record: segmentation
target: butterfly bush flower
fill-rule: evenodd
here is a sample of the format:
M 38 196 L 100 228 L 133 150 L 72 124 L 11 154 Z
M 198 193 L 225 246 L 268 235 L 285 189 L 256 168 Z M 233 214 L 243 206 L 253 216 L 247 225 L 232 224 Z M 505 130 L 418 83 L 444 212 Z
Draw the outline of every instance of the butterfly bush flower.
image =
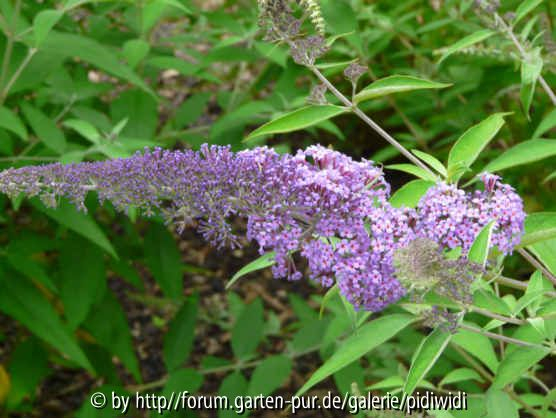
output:
M 320 146 L 312 146 L 294 155 L 280 155 L 266 146 L 234 153 L 227 147 L 205 145 L 198 151 L 146 150 L 126 159 L 64 165 L 55 164 L 0 171 L 0 191 L 13 197 L 20 195 L 37 196 L 48 206 L 55 207 L 60 198 L 66 198 L 83 211 L 86 193 L 95 190 L 101 202 L 110 201 L 117 210 L 139 209 L 148 216 L 159 213 L 180 230 L 195 223 L 206 240 L 216 247 L 236 247 L 241 244 L 229 221 L 234 215 L 247 219 L 247 238 L 258 243 L 260 253 L 273 251 L 276 257 L 272 270 L 274 277 L 298 281 L 302 276 L 298 261 L 305 259 L 311 279 L 327 288 L 337 282 L 341 293 L 358 308 L 377 311 L 394 302 L 405 294 L 407 288 L 396 278 L 394 255 L 398 249 L 405 248 L 419 236 L 425 236 L 445 247 L 451 248 L 460 245 L 467 250 L 481 228 L 493 219 L 496 223 L 493 243 L 507 253 L 518 242 L 523 226 L 522 202 L 509 186 L 501 184 L 498 177 L 484 175 L 485 190 L 469 194 L 443 183 L 433 187 L 421 201 L 417 210 L 392 207 L 388 202 L 390 188 L 381 170 L 368 160 L 356 161 L 345 155 Z
M 420 202 L 417 209 L 419 215 L 416 227 L 419 235 L 430 238 L 445 247 L 450 249 L 461 247 L 465 254 L 469 249 L 480 230 L 494 220 L 492 244 L 505 254 L 511 253 L 513 249 L 519 242 L 523 233 L 525 214 L 522 201 L 511 186 L 500 182 L 500 177 L 486 173 L 480 176 L 485 189 L 472 192 L 466 192 L 453 185 L 441 183 L 429 189 Z
M 195 222 L 206 240 L 218 247 L 238 247 L 239 241 L 230 222 L 230 217 L 237 215 L 247 218 L 247 238 L 258 243 L 260 252 L 275 251 L 274 276 L 295 280 L 302 277 L 296 259 L 298 254 L 307 260 L 311 278 L 328 287 L 337 280 L 342 292 L 351 302 L 366 309 L 377 310 L 398 299 L 405 291 L 394 277 L 391 258 L 395 248 L 405 242 L 412 232 L 407 220 L 415 215 L 407 211 L 393 208 L 387 203 L 390 189 L 378 167 L 365 160 L 358 162 L 340 153 L 318 146 L 312 146 L 294 155 L 281 155 L 265 147 L 233 153 L 230 148 L 204 145 L 199 152 L 189 151 L 147 150 L 130 158 L 65 165 L 57 164 L 10 169 L 0 173 L 0 191 L 13 197 L 22 194 L 37 196 L 48 206 L 55 207 L 60 198 L 67 198 L 79 208 L 86 211 L 84 201 L 88 191 L 95 190 L 101 202 L 109 201 L 120 211 L 137 208 L 147 215 L 161 212 L 168 222 L 181 228 Z

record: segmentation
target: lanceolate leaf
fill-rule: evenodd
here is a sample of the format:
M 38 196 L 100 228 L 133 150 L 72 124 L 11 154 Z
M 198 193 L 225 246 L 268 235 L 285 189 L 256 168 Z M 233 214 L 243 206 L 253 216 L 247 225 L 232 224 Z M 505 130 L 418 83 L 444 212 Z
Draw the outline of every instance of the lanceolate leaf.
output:
M 451 86 L 450 84 L 435 82 L 411 76 L 398 75 L 394 75 L 381 79 L 375 81 L 355 95 L 354 100 L 355 103 L 359 103 L 367 100 L 385 96 L 391 94 L 424 89 L 442 89 Z
M 183 281 L 181 256 L 176 243 L 169 231 L 164 226 L 157 224 L 152 224 L 145 238 L 145 250 L 146 262 L 154 277 L 167 297 L 176 299 L 181 297 L 183 288 Z
M 366 324 L 357 330 L 357 333 L 345 340 L 332 356 L 323 364 L 299 390 L 295 396 L 300 396 L 312 387 L 326 378 L 353 362 L 357 360 L 370 351 L 391 338 L 414 321 L 415 317 L 403 314 L 393 314 L 388 316 L 384 316 Z
M 533 138 L 537 138 L 541 137 L 545 133 L 556 126 L 556 109 L 554 109 L 548 115 L 547 114 L 539 124 L 536 129 L 532 136 Z
M 245 138 L 244 142 L 263 135 L 270 135 L 295 131 L 303 129 L 317 124 L 322 121 L 327 120 L 346 112 L 350 109 L 344 107 L 333 105 L 317 105 L 313 106 L 308 106 L 283 115 L 263 125 L 254 131 Z
M 22 323 L 33 333 L 54 347 L 78 365 L 92 371 L 92 367 L 85 355 L 66 327 L 61 321 L 54 308 L 30 282 L 16 277 L 8 277 L 4 271 L 0 271 L 0 282 L 2 289 L 0 293 L 0 309 Z
M 496 32 L 487 29 L 483 30 L 480 30 L 461 39 L 446 49 L 438 62 L 439 65 L 447 58 L 451 55 L 459 51 L 469 47 L 475 44 L 485 40 L 493 35 Z
M 530 239 L 532 234 L 546 234 L 547 239 L 533 243 L 527 247 L 531 251 L 540 259 L 551 272 L 556 274 L 556 238 L 549 238 L 553 229 L 556 228 L 556 212 L 541 212 L 528 215 L 525 221 L 525 240 Z
M 498 113 L 491 116 L 469 129 L 459 138 L 450 151 L 448 159 L 448 173 L 453 181 L 457 181 L 463 173 L 456 173 L 458 166 L 470 167 L 482 151 L 498 132 L 504 124 L 504 117 L 508 113 Z
M 53 28 L 63 15 L 63 10 L 57 10 L 49 9 L 42 11 L 36 15 L 33 21 L 33 29 L 35 38 L 35 42 L 36 46 L 40 46 L 52 28 Z
M 154 95 L 149 86 L 129 67 L 123 64 L 114 53 L 103 45 L 92 39 L 78 35 L 53 31 L 44 40 L 42 49 L 46 52 L 51 51 L 53 55 L 62 53 L 70 57 L 77 57 L 105 71 L 130 82 L 147 92 Z
M 33 203 L 35 207 L 60 224 L 70 229 L 86 238 L 103 249 L 113 257 L 118 258 L 114 248 L 102 230 L 89 215 L 79 211 L 66 201 L 62 200 L 56 209 L 46 208 L 43 204 Z
M 227 289 L 231 288 L 240 278 L 252 272 L 256 271 L 272 266 L 275 262 L 275 252 L 270 252 L 265 254 L 264 254 L 255 260 L 249 263 L 239 270 L 229 281 L 226 286 Z
M 27 140 L 28 134 L 24 124 L 21 121 L 13 112 L 5 107 L 0 106 L 0 127 L 4 128 L 10 131 L 18 136 L 23 140 Z
M 413 208 L 417 206 L 420 200 L 430 187 L 432 187 L 435 183 L 431 181 L 423 180 L 414 180 L 407 183 L 394 193 L 390 199 L 390 203 L 395 207 L 400 207 L 404 206 Z
M 534 140 L 525 141 L 520 143 L 506 151 L 494 160 L 485 166 L 484 171 L 494 172 L 495 171 L 500 171 L 509 168 L 530 163 L 554 156 L 556 153 L 556 140 L 552 139 L 532 139 Z
M 404 391 L 407 395 L 411 395 L 415 389 L 440 357 L 451 339 L 452 334 L 441 330 L 437 327 L 433 332 L 423 339 L 416 353 L 411 365 L 404 387 Z
M 545 349 L 533 347 L 518 347 L 504 358 L 500 364 L 494 380 L 492 384 L 492 388 L 501 389 L 509 384 L 514 383 L 523 376 L 523 375 L 528 369 L 548 355 L 551 350 L 547 348 Z
M 487 412 L 486 416 L 490 418 L 519 418 L 518 409 L 510 397 L 509 394 L 499 389 L 492 388 L 488 390 L 486 397 L 486 406 Z
M 513 18 L 512 24 L 514 25 L 516 24 L 523 19 L 526 15 L 543 2 L 543 0 L 523 0 L 516 10 L 514 20 Z
M 492 233 L 493 229 L 495 225 L 494 220 L 488 224 L 480 231 L 472 245 L 469 250 L 468 257 L 470 261 L 480 264 L 484 267 L 486 263 L 488 257 Z
M 483 335 L 460 329 L 452 338 L 452 341 L 485 364 L 492 372 L 496 372 L 499 363 L 492 345 L 491 340 L 487 337 Z
M 434 175 L 415 165 L 411 164 L 394 164 L 392 165 L 386 166 L 386 168 L 400 171 L 408 173 L 427 181 L 435 181 L 436 179 Z
M 442 163 L 435 157 L 431 155 L 416 149 L 410 151 L 440 174 L 444 177 L 447 177 L 447 173 L 446 169 Z
M 25 116 L 36 135 L 47 147 L 58 153 L 62 153 L 64 151 L 66 144 L 66 139 L 62 131 L 57 127 L 55 122 L 38 109 L 26 103 L 22 103 L 22 110 Z
M 170 324 L 168 332 L 164 338 L 164 344 L 163 351 L 165 363 L 168 370 L 173 370 L 178 368 L 188 357 L 193 346 L 196 319 L 199 299 L 197 295 L 194 295 L 189 298 L 185 302 Z

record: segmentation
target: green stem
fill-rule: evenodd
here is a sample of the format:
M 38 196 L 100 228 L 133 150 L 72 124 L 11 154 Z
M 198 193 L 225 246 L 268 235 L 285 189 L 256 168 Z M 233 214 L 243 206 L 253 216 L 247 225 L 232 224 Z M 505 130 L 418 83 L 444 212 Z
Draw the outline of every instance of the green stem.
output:
M 521 55 L 522 59 L 527 59 L 527 52 L 519 40 L 514 33 L 510 25 L 508 25 L 502 17 L 495 13 L 494 15 L 495 21 L 499 23 L 508 37 L 512 42 Z M 538 79 L 541 86 L 552 102 L 555 107 L 556 105 L 556 95 L 541 74 Z
M 373 120 L 360 109 L 338 90 L 320 71 L 315 65 L 307 66 L 328 89 L 335 96 L 347 107 L 383 138 L 392 145 L 414 164 L 429 173 L 436 178 L 439 178 L 435 173 L 410 152 L 394 138 L 389 134 Z
M 30 48 L 26 56 L 9 81 L 6 85 L 2 90 L 0 94 L 0 105 L 3 104 L 8 95 L 10 90 L 13 86 L 23 71 L 29 63 L 37 51 L 37 48 Z
M 460 328 L 470 331 L 475 333 L 484 335 L 495 340 L 502 341 L 520 346 L 536 348 L 543 349 L 548 349 L 548 347 L 541 345 L 505 336 L 490 332 L 485 330 L 481 328 L 472 327 L 465 324 L 460 324 Z
M 15 32 L 21 6 L 21 0 L 16 0 L 15 7 L 12 18 L 12 24 L 10 25 L 6 47 L 2 63 L 2 69 L 0 75 L 0 88 L 3 88 L 5 79 L 6 79 L 13 49 Z M 4 102 L 2 101 L 0 105 Z
M 518 251 L 532 266 L 541 271 L 543 275 L 552 281 L 552 283 L 556 285 L 556 278 L 548 269 L 544 267 L 542 263 L 541 263 L 526 250 L 522 248 L 521 247 Z

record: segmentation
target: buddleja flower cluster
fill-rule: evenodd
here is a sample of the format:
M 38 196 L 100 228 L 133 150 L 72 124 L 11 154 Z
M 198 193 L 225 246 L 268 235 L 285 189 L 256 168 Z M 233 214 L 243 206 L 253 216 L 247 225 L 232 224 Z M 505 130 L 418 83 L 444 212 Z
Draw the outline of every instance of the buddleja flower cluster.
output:
M 495 221 L 492 237 L 492 243 L 505 253 L 510 253 L 520 240 L 524 226 L 525 215 L 522 201 L 511 186 L 501 183 L 499 177 L 491 174 L 483 174 L 481 178 L 484 184 L 484 190 L 467 193 L 453 185 L 442 183 L 434 187 L 430 188 L 418 205 L 419 219 L 416 226 L 420 234 L 437 242 L 442 246 L 452 249 L 460 246 L 465 253 L 471 246 L 480 230 L 491 222 Z
M 241 241 L 232 228 L 231 217 L 238 216 L 247 218 L 247 238 L 257 243 L 261 252 L 275 252 L 274 277 L 295 280 L 301 279 L 300 260 L 305 260 L 312 279 L 327 287 L 337 282 L 342 294 L 357 307 L 377 311 L 402 297 L 407 291 L 396 277 L 393 259 L 396 250 L 407 247 L 422 234 L 449 248 L 459 244 L 466 249 L 480 226 L 494 219 L 497 223 L 494 243 L 507 252 L 518 241 L 522 228 L 523 213 L 520 199 L 511 189 L 492 177 L 486 178 L 486 191 L 468 195 L 452 186 L 441 184 L 431 189 L 417 209 L 395 208 L 388 203 L 390 188 L 379 168 L 369 161 L 355 161 L 347 156 L 320 146 L 312 146 L 294 155 L 280 155 L 266 146 L 234 153 L 229 148 L 203 145 L 200 151 L 147 150 L 130 158 L 65 165 L 57 164 L 10 169 L 0 173 L 0 191 L 13 197 L 20 195 L 37 196 L 47 205 L 55 208 L 60 198 L 66 198 L 85 211 L 84 199 L 89 191 L 95 190 L 101 202 L 109 201 L 121 212 L 138 207 L 146 216 L 161 212 L 169 223 L 180 228 L 195 223 L 207 241 L 218 247 L 238 247 Z

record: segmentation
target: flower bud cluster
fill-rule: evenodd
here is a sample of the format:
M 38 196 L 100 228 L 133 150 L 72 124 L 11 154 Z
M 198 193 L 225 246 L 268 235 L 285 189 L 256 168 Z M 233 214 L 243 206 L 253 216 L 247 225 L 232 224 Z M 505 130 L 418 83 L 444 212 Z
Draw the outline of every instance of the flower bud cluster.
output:
M 275 252 L 274 277 L 295 280 L 302 278 L 299 261 L 303 259 L 308 266 L 309 276 L 327 288 L 337 282 L 342 294 L 357 307 L 377 311 L 394 302 L 406 293 L 406 287 L 396 277 L 393 257 L 397 250 L 406 247 L 419 236 L 427 236 L 442 248 L 460 245 L 466 250 L 482 226 L 493 220 L 496 224 L 493 243 L 507 253 L 518 242 L 523 226 L 522 202 L 509 186 L 501 184 L 495 176 L 484 176 L 485 190 L 469 194 L 445 184 L 439 184 L 429 191 L 416 210 L 392 207 L 388 202 L 390 188 L 379 168 L 369 161 L 356 161 L 345 155 L 320 146 L 312 146 L 293 155 L 280 155 L 265 146 L 234 153 L 227 147 L 203 145 L 200 151 L 147 150 L 130 158 L 64 165 L 55 164 L 0 171 L 0 191 L 14 198 L 21 194 L 40 197 L 47 206 L 56 206 L 60 198 L 66 198 L 85 211 L 84 198 L 93 189 L 101 202 L 109 201 L 121 212 L 137 207 L 147 216 L 162 213 L 168 222 L 179 229 L 195 223 L 206 240 L 216 247 L 238 247 L 241 241 L 232 228 L 231 217 L 240 216 L 247 219 L 247 238 L 256 242 L 261 253 L 271 251 Z

